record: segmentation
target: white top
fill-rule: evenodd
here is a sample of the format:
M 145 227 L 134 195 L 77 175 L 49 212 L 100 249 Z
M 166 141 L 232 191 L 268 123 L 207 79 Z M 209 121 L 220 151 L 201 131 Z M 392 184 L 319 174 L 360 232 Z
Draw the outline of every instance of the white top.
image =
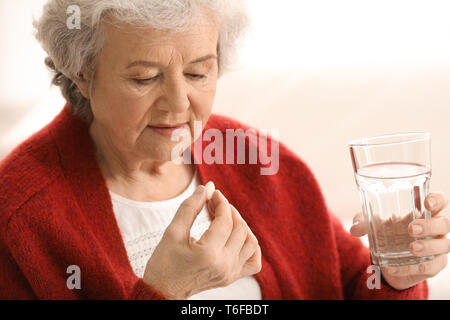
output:
M 193 193 L 199 184 L 198 176 L 196 171 L 191 183 L 183 193 L 169 200 L 153 202 L 142 202 L 129 199 L 123 197 L 110 191 L 115 216 L 123 238 L 130 263 L 135 273 L 138 277 L 142 278 L 144 273 L 147 262 L 153 253 L 155 248 L 160 241 L 165 230 L 169 225 L 181 203 Z M 253 277 L 244 277 L 225 287 L 217 288 L 204 291 L 194 295 L 188 298 L 194 300 L 206 299 L 220 300 L 218 299 L 229 300 L 245 300 L 249 299 L 258 300 L 262 299 L 259 285 Z M 211 220 L 206 205 L 195 220 L 191 230 L 191 236 L 198 240 L 204 232 L 210 226 Z

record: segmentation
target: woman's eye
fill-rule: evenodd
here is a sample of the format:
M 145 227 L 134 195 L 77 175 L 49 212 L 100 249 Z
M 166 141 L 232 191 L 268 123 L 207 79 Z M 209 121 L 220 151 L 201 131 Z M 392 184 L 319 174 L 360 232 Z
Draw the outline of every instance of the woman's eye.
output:
M 141 85 L 144 85 L 149 83 L 155 80 L 159 77 L 159 75 L 151 78 L 143 79 L 133 79 L 135 82 Z
M 156 76 L 151 78 L 143 79 L 133 79 L 137 84 L 141 85 L 145 85 L 150 83 L 154 81 L 161 76 L 159 75 Z M 197 79 L 198 80 L 206 78 L 206 75 L 198 74 L 184 74 L 187 76 L 193 79 Z
M 205 75 L 197 74 L 187 74 L 185 75 L 194 79 L 203 79 L 207 77 Z

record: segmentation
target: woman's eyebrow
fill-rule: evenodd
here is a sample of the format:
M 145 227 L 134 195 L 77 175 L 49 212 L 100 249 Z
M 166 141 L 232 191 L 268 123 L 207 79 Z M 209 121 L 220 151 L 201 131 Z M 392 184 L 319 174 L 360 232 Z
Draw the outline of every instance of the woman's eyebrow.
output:
M 139 61 L 135 61 L 131 63 L 127 66 L 127 70 L 128 69 L 135 66 L 154 67 L 159 67 L 163 66 L 159 63 L 150 61 L 140 60 Z M 205 56 L 204 56 L 194 60 L 188 63 L 189 64 L 193 64 L 203 62 L 212 59 L 217 59 L 217 56 L 214 54 L 210 54 Z
M 204 56 L 195 60 L 190 62 L 189 64 L 193 64 L 203 62 L 210 59 L 217 59 L 217 56 L 214 54 L 210 54 L 205 56 Z
M 161 66 L 160 64 L 155 62 L 150 61 L 138 60 L 140 61 L 135 61 L 131 63 L 127 66 L 127 69 L 137 66 L 152 67 L 157 67 Z

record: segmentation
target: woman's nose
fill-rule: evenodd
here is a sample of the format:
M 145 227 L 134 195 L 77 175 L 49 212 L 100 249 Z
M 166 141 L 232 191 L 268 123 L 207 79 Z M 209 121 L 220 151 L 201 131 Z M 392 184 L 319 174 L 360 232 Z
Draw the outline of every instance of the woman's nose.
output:
M 167 111 L 174 112 L 182 112 L 188 109 L 190 105 L 189 96 L 188 86 L 184 77 L 176 76 L 178 77 L 174 77 L 166 78 L 162 89 L 163 91 L 162 98 L 163 98 L 159 105 L 160 109 Z

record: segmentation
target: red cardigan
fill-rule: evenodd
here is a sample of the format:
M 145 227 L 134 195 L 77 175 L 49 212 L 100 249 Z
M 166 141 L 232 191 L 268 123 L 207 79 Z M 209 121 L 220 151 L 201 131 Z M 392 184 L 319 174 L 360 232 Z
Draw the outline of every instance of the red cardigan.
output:
M 93 142 L 84 123 L 74 116 L 66 105 L 59 115 L 49 124 L 13 150 L 0 164 L 0 299 L 164 299 L 165 297 L 146 284 L 133 273 L 113 210 L 112 204 L 104 178 L 96 161 Z M 344 230 L 339 220 L 329 213 L 317 182 L 306 164 L 284 145 L 279 143 L 279 172 L 274 175 L 260 175 L 261 164 L 195 164 L 202 184 L 211 180 L 240 212 L 258 239 L 262 250 L 262 270 L 256 277 L 261 289 L 263 299 L 428 299 L 428 289 L 426 281 L 402 292 L 389 287 L 382 279 L 381 289 L 369 290 L 366 285 L 368 275 L 366 269 L 371 263 L 369 251 L 360 240 Z M 225 133 L 225 129 L 250 128 L 225 116 L 211 115 L 206 128 L 216 128 Z M 81 289 L 69 289 L 67 283 L 69 265 L 79 265 L 81 273 Z M 203 142 L 204 147 L 211 142 Z

